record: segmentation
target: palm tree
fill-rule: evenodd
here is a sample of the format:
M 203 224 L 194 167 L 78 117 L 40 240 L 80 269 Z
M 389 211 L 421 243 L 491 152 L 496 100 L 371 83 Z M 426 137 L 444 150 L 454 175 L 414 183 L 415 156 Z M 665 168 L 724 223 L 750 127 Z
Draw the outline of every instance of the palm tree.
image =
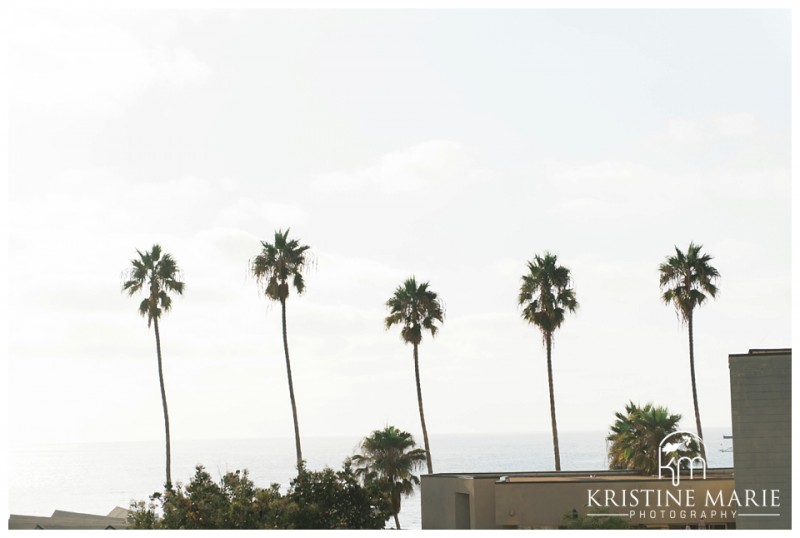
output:
M 557 265 L 557 256 L 546 251 L 543 256 L 535 255 L 534 260 L 528 263 L 528 273 L 522 276 L 522 283 L 518 299 L 519 305 L 523 307 L 522 317 L 541 331 L 547 354 L 547 366 L 555 466 L 556 471 L 561 471 L 554 394 L 554 389 L 551 357 L 554 332 L 560 327 L 564 320 L 565 311 L 574 312 L 578 306 L 574 291 L 570 286 L 572 281 L 570 271 L 565 267 Z
M 181 295 L 185 287 L 185 283 L 179 280 L 180 271 L 171 255 L 167 253 L 163 254 L 160 245 L 154 244 L 149 252 L 137 251 L 139 258 L 131 260 L 131 267 L 128 273 L 128 280 L 123 283 L 123 292 L 127 292 L 130 297 L 144 288 L 147 294 L 139 306 L 139 312 L 142 316 L 147 318 L 148 326 L 153 325 L 155 333 L 159 380 L 162 400 L 166 438 L 166 488 L 171 490 L 171 457 L 169 419 L 162 365 L 162 358 L 159 327 L 159 319 L 162 313 L 171 310 L 172 300 L 167 292 L 174 292 Z
M 428 282 L 417 284 L 416 279 L 412 276 L 396 289 L 393 295 L 386 304 L 390 311 L 390 315 L 385 318 L 385 326 L 387 330 L 395 324 L 402 324 L 401 337 L 404 342 L 412 344 L 415 369 L 418 403 L 424 443 L 428 473 L 433 474 L 432 462 L 423 406 L 423 402 L 420 381 L 418 347 L 421 342 L 423 330 L 429 330 L 433 338 L 439 332 L 435 322 L 443 323 L 444 313 L 444 308 L 436 293 L 430 290 Z
M 399 514 L 402 496 L 411 494 L 420 479 L 413 474 L 427 458 L 427 451 L 415 448 L 416 444 L 411 434 L 400 430 L 392 426 L 388 426 L 381 430 L 376 430 L 360 444 L 362 454 L 355 455 L 350 459 L 356 466 L 356 474 L 361 476 L 365 486 L 370 483 L 377 483 L 390 499 L 390 511 L 395 521 L 396 529 L 400 530 Z
M 299 244 L 297 239 L 288 240 L 289 228 L 284 233 L 280 230 L 275 232 L 273 244 L 262 240 L 262 251 L 251 260 L 250 267 L 251 272 L 258 282 L 263 285 L 266 296 L 271 300 L 279 301 L 281 305 L 283 342 L 290 398 L 294 425 L 297 465 L 302 465 L 302 454 L 296 405 L 292 377 L 287 337 L 286 310 L 286 301 L 289 296 L 290 282 L 299 295 L 305 291 L 305 285 L 302 273 L 306 267 L 309 246 Z
M 611 444 L 608 448 L 609 469 L 627 469 L 638 470 L 650 475 L 658 472 L 658 457 L 662 440 L 668 435 L 678 431 L 678 424 L 681 418 L 680 414 L 672 414 L 664 407 L 655 407 L 651 402 L 641 407 L 631 402 L 626 405 L 625 413 L 615 412 L 616 419 L 606 439 Z M 683 448 L 674 447 L 666 456 L 677 459 L 684 457 L 694 458 L 698 452 L 697 442 L 687 436 L 676 435 L 675 439 L 683 441 Z
M 709 264 L 712 259 L 711 255 L 699 253 L 703 245 L 695 245 L 692 241 L 685 254 L 675 246 L 675 256 L 667 257 L 666 261 L 660 265 L 660 285 L 663 290 L 662 298 L 665 304 L 673 304 L 680 319 L 688 325 L 689 339 L 689 355 L 692 390 L 697 431 L 698 437 L 703 438 L 697 393 L 695 371 L 693 325 L 693 312 L 695 308 L 703 304 L 706 299 L 706 294 L 715 297 L 718 290 L 715 283 L 719 276 L 719 271 Z M 701 445 L 701 455 L 705 459 L 705 449 Z

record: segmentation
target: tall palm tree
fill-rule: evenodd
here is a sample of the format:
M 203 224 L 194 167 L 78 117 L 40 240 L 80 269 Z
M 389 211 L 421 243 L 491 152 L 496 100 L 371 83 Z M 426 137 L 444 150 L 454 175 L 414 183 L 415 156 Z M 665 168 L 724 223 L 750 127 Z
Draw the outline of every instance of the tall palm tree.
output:
M 365 486 L 371 482 L 376 483 L 385 491 L 390 500 L 390 510 L 395 522 L 396 529 L 401 529 L 398 515 L 401 508 L 401 497 L 412 493 L 420 479 L 413 472 L 422 466 L 422 462 L 426 460 L 427 454 L 425 450 L 415 448 L 416 444 L 411 434 L 400 430 L 392 426 L 388 426 L 381 430 L 376 430 L 360 444 L 362 454 L 355 455 L 350 459 L 356 466 L 356 472 L 364 482 Z
M 616 419 L 606 439 L 610 444 L 608 448 L 609 469 L 627 469 L 638 470 L 650 475 L 658 473 L 658 458 L 662 440 L 668 435 L 678 431 L 678 424 L 681 418 L 681 414 L 672 414 L 664 407 L 656 407 L 650 402 L 641 407 L 631 402 L 626 405 L 625 413 L 615 412 Z M 666 461 L 671 457 L 678 459 L 684 457 L 694 458 L 698 451 L 697 443 L 688 436 L 678 439 L 679 435 L 674 439 L 683 441 L 683 447 L 675 447 L 667 455 Z
M 297 239 L 288 239 L 289 229 L 284 232 L 280 230 L 275 232 L 273 244 L 262 240 L 262 251 L 251 260 L 250 267 L 251 272 L 258 282 L 263 285 L 266 296 L 271 300 L 279 301 L 281 305 L 283 341 L 289 391 L 294 425 L 297 465 L 301 465 L 303 460 L 301 446 L 296 404 L 293 385 L 287 337 L 286 308 L 286 301 L 289 296 L 290 284 L 294 287 L 298 294 L 302 294 L 305 289 L 303 274 L 306 267 L 309 246 L 300 244 Z
M 181 295 L 185 287 L 185 283 L 179 280 L 180 271 L 176 263 L 170 254 L 162 252 L 160 245 L 154 244 L 149 252 L 137 251 L 139 258 L 130 260 L 131 266 L 128 273 L 128 278 L 123 285 L 123 291 L 132 296 L 144 288 L 146 295 L 139 306 L 139 314 L 147 318 L 148 327 L 153 326 L 155 334 L 159 380 L 161 393 L 166 439 L 166 488 L 171 490 L 171 456 L 169 419 L 162 365 L 162 358 L 159 325 L 159 319 L 162 313 L 171 310 L 172 300 L 167 292 L 174 292 Z
M 663 290 L 662 299 L 666 304 L 673 304 L 680 319 L 688 325 L 689 341 L 689 354 L 691 381 L 697 432 L 699 437 L 703 438 L 697 393 L 695 371 L 693 324 L 693 310 L 705 302 L 707 294 L 713 298 L 717 295 L 718 290 L 715 284 L 720 275 L 716 268 L 709 264 L 713 258 L 707 254 L 701 254 L 702 245 L 695 245 L 692 241 L 685 254 L 675 246 L 675 255 L 667 257 L 666 261 L 659 266 L 660 286 Z M 701 456 L 705 458 L 705 449 L 701 445 Z
M 443 305 L 436 293 L 428 289 L 429 283 L 425 282 L 418 285 L 413 275 L 396 289 L 393 295 L 386 304 L 391 313 L 385 319 L 385 326 L 387 330 L 395 324 L 402 325 L 401 334 L 402 341 L 413 344 L 413 354 L 415 367 L 416 383 L 419 411 L 426 455 L 427 469 L 429 474 L 433 473 L 432 461 L 423 407 L 423 402 L 420 381 L 418 347 L 421 342 L 423 330 L 429 330 L 433 338 L 439 331 L 436 322 L 443 323 L 444 311 Z
M 523 307 L 522 317 L 541 331 L 547 354 L 547 366 L 555 466 L 556 471 L 561 471 L 555 405 L 552 366 L 552 349 L 554 333 L 563 323 L 566 312 L 574 312 L 578 306 L 574 290 L 570 287 L 572 282 L 570 270 L 557 264 L 557 256 L 546 251 L 543 256 L 535 255 L 534 260 L 528 263 L 528 272 L 523 275 L 518 300 L 519 305 Z

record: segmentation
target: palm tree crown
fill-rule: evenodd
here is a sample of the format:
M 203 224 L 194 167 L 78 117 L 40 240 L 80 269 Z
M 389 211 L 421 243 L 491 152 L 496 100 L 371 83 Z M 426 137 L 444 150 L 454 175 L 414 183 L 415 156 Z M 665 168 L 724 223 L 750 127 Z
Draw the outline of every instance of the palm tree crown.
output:
M 706 299 L 706 294 L 712 297 L 716 296 L 718 289 L 715 284 L 720 275 L 716 268 L 710 265 L 713 256 L 699 253 L 703 245 L 695 245 L 692 241 L 685 254 L 675 246 L 675 255 L 667 258 L 666 262 L 662 263 L 659 268 L 660 274 L 660 285 L 664 291 L 661 299 L 667 304 L 673 304 L 683 320 L 688 322 L 695 307 L 702 305 Z
M 544 256 L 535 255 L 533 262 L 528 262 L 528 273 L 523 276 L 518 300 L 519 305 L 523 307 L 522 316 L 525 320 L 539 328 L 545 338 L 552 335 L 563 323 L 566 311 L 573 312 L 578 308 L 574 290 L 569 287 L 572 280 L 569 268 L 557 265 L 557 256 L 545 251 Z
M 405 342 L 417 345 L 421 343 L 423 329 L 430 331 L 432 337 L 438 333 L 437 321 L 442 324 L 444 316 L 443 306 L 436 293 L 430 290 L 428 282 L 417 284 L 416 279 L 412 276 L 396 289 L 393 296 L 387 301 L 386 305 L 390 310 L 390 315 L 385 318 L 385 325 L 387 329 L 396 324 L 402 324 L 401 337 Z
M 300 245 L 298 240 L 294 239 L 288 240 L 289 228 L 284 232 L 280 230 L 275 232 L 273 244 L 262 240 L 262 251 L 251 260 L 251 272 L 260 283 L 264 284 L 266 294 L 271 300 L 285 301 L 289 294 L 289 280 L 298 293 L 302 294 L 306 288 L 303 276 L 307 261 L 308 245 Z
M 160 245 L 155 244 L 148 253 L 137 250 L 138 259 L 132 259 L 128 279 L 123 285 L 123 290 L 131 296 L 143 289 L 147 284 L 147 295 L 139 305 L 139 314 L 148 319 L 148 328 L 154 319 L 159 319 L 162 313 L 171 309 L 172 301 L 168 292 L 175 292 L 182 295 L 185 286 L 184 282 L 178 280 L 180 272 L 175 261 L 169 253 L 163 254 Z
M 351 460 L 356 467 L 356 472 L 365 483 L 377 483 L 390 498 L 391 514 L 395 519 L 396 528 L 400 528 L 398 515 L 400 510 L 402 496 L 411 494 L 420 480 L 413 472 L 421 467 L 426 459 L 426 450 L 415 448 L 416 444 L 411 434 L 400 430 L 392 426 L 388 426 L 381 430 L 377 430 L 363 440 L 360 446 L 362 453 L 353 456 Z
M 672 414 L 664 407 L 657 407 L 650 403 L 640 407 L 631 402 L 626 405 L 625 413 L 615 412 L 616 419 L 606 439 L 610 444 L 608 451 L 609 469 L 627 469 L 638 470 L 651 475 L 658 472 L 658 458 L 661 442 L 667 435 L 678 431 L 678 424 L 681 418 L 681 414 Z M 686 436 L 683 440 L 685 447 L 675 448 L 663 458 L 663 463 L 673 456 L 677 459 L 686 456 L 691 458 L 697 455 L 699 448 L 694 440 Z

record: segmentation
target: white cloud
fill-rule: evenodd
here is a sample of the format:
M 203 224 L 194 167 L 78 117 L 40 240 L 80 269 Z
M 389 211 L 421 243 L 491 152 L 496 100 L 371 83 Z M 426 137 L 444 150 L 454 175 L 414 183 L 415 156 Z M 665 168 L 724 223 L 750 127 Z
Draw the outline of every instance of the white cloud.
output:
M 467 186 L 487 180 L 490 175 L 488 170 L 479 166 L 470 152 L 459 143 L 447 140 L 433 140 L 381 156 L 376 163 L 366 168 L 354 171 L 335 172 L 322 175 L 314 182 L 314 187 L 324 192 L 363 189 L 375 189 L 385 194 L 405 193 L 426 190 Z
M 662 172 L 634 162 L 614 161 L 606 161 L 584 164 L 575 164 L 552 161 L 546 161 L 544 165 L 545 175 L 558 195 L 559 202 L 555 207 L 556 213 L 581 220 L 591 220 L 599 218 L 617 218 L 621 216 L 636 216 L 653 214 L 665 206 L 664 202 L 670 195 L 653 196 L 659 190 L 668 191 L 675 188 L 682 178 L 668 176 Z
M 67 12 L 44 12 L 22 11 L 16 17 L 9 36 L 10 102 L 27 116 L 40 116 L 52 121 L 57 118 L 100 113 L 118 113 L 120 108 L 140 93 L 157 84 L 163 84 L 175 88 L 205 81 L 209 75 L 209 69 L 193 52 L 181 46 L 152 48 L 147 46 L 120 26 L 92 11 L 79 10 Z
M 261 229 L 265 223 L 270 223 L 274 227 L 285 227 L 287 223 L 295 226 L 306 222 L 308 218 L 308 211 L 296 205 L 271 202 L 260 203 L 251 198 L 240 197 L 233 203 L 221 209 L 217 216 L 217 222 L 223 226 L 254 226 Z
M 681 118 L 668 121 L 667 129 L 672 140 L 684 144 L 703 144 L 717 142 L 724 140 L 745 138 L 757 134 L 759 129 L 758 122 L 754 115 L 744 112 L 715 115 L 703 118 L 693 119 Z

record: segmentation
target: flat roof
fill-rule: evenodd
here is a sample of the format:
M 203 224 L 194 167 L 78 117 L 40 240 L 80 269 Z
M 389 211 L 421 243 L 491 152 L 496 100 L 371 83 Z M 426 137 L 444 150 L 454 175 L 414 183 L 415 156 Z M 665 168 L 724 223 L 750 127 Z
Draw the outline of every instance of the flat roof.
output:
M 729 354 L 729 357 L 746 357 L 753 356 L 776 355 L 791 355 L 792 349 L 790 348 L 782 348 L 762 349 L 759 348 L 755 349 L 751 349 L 746 353 L 739 353 Z
M 578 476 L 524 476 L 508 477 L 497 481 L 502 484 L 525 483 L 579 482 L 621 482 L 644 481 L 662 481 L 668 478 L 659 478 L 655 475 L 633 474 L 621 474 L 586 474 Z M 734 477 L 733 469 L 715 469 L 711 470 L 707 470 L 705 480 L 721 479 L 726 480 L 732 480 Z M 698 472 L 692 479 L 687 476 L 682 476 L 680 480 L 703 480 L 702 472 Z
M 587 470 L 585 471 L 567 471 L 495 472 L 473 473 L 446 473 L 424 474 L 420 478 L 433 478 L 492 479 L 499 483 L 591 482 L 602 481 L 622 481 L 663 480 L 654 475 L 646 475 L 634 470 Z M 706 479 L 732 479 L 734 475 L 734 468 L 713 468 L 706 470 Z M 702 480 L 702 471 L 696 478 Z

